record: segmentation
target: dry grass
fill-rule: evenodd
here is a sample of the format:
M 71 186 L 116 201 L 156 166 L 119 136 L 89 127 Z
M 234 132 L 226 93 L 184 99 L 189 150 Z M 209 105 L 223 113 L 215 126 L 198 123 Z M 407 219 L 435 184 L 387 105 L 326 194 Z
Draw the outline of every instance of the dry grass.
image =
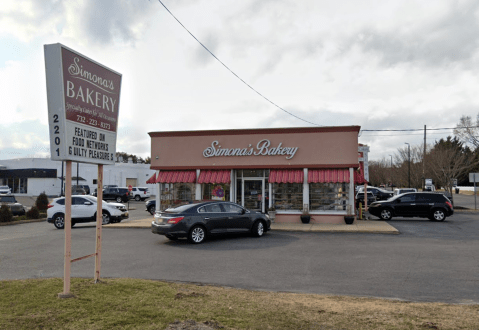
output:
M 76 298 L 61 299 L 56 296 L 63 288 L 63 279 L 0 281 L 0 329 L 164 329 L 176 320 L 193 320 L 221 325 L 226 329 L 479 329 L 479 305 L 453 305 L 438 303 L 416 303 L 364 298 L 285 293 L 259 292 L 218 287 L 132 279 L 107 279 L 95 285 L 91 279 L 76 279 L 72 280 L 71 292 Z

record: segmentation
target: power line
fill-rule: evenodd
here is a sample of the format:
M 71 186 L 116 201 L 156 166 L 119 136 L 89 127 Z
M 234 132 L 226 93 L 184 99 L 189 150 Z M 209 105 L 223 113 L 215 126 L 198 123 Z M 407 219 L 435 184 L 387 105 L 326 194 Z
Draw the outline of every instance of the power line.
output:
M 274 106 L 284 112 L 300 120 L 313 125 L 318 126 L 323 126 L 304 119 L 286 110 L 275 103 L 266 97 L 245 81 L 240 77 L 233 71 L 215 55 L 200 41 L 184 26 L 181 22 L 165 5 L 161 0 L 158 0 L 159 2 L 165 9 L 191 37 L 195 39 L 202 47 L 222 65 L 231 73 L 244 84 L 261 97 Z M 362 132 L 397 132 L 420 131 L 424 131 L 424 129 L 396 129 L 374 130 L 365 129 L 360 131 L 359 134 L 360 136 Z M 479 126 L 474 126 L 470 127 L 466 127 L 444 128 L 426 128 L 425 131 L 441 130 L 462 129 L 475 128 L 479 128 Z
M 218 58 L 202 43 L 175 17 L 169 9 L 165 6 L 161 0 L 158 0 L 160 3 L 173 18 L 192 36 L 204 49 L 220 63 L 229 71 L 242 82 L 252 90 L 268 102 L 284 112 L 300 120 L 313 125 L 317 126 L 321 126 L 321 125 L 311 122 L 300 117 L 284 109 L 273 102 L 266 97 L 246 82 L 234 72 L 225 64 Z

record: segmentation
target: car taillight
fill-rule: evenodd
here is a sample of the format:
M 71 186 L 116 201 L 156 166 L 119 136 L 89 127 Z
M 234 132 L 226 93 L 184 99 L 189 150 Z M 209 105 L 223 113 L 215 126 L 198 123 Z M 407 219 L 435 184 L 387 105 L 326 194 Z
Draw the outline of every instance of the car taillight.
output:
M 47 208 L 50 208 L 54 206 L 55 205 L 49 204 L 48 204 Z
M 185 218 L 183 217 L 177 217 L 175 218 L 169 219 L 167 223 L 170 224 L 176 224 Z
M 146 191 L 144 191 L 144 194 L 146 194 Z
M 451 203 L 447 201 L 446 200 L 446 204 L 452 209 L 453 209 L 453 207 Z

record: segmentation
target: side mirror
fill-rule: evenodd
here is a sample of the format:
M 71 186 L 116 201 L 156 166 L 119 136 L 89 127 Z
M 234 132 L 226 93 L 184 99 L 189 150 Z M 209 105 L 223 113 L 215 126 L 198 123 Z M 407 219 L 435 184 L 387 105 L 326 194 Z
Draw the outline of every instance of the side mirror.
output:
M 240 212 L 241 215 L 245 214 L 246 212 L 245 208 L 244 210 L 243 208 Z
M 93 205 L 93 203 L 88 201 L 83 203 L 85 204 L 83 205 Z

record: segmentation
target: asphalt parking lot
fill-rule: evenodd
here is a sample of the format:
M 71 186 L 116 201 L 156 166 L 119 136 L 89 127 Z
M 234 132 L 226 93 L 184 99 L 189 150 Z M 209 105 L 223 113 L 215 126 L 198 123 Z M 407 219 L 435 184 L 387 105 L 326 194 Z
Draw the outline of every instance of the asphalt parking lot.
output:
M 454 303 L 479 303 L 479 264 L 477 254 L 479 247 L 479 212 L 457 212 L 454 216 L 443 222 L 433 222 L 421 219 L 401 219 L 388 222 L 401 231 L 399 235 L 340 233 L 269 232 L 264 238 L 254 238 L 247 235 L 214 238 L 198 246 L 189 244 L 183 240 L 173 242 L 146 229 L 112 228 L 104 227 L 102 251 L 102 277 L 126 277 L 199 283 L 258 290 L 378 297 L 416 301 L 436 301 Z M 0 227 L 0 280 L 63 276 L 64 235 L 51 224 L 41 222 Z M 93 253 L 95 248 L 95 225 L 91 223 L 76 225 L 72 231 L 72 259 Z M 72 265 L 72 276 L 93 278 L 94 258 L 78 261 Z M 132 216 L 150 216 L 143 208 L 144 204 L 137 202 L 137 209 L 131 211 Z

